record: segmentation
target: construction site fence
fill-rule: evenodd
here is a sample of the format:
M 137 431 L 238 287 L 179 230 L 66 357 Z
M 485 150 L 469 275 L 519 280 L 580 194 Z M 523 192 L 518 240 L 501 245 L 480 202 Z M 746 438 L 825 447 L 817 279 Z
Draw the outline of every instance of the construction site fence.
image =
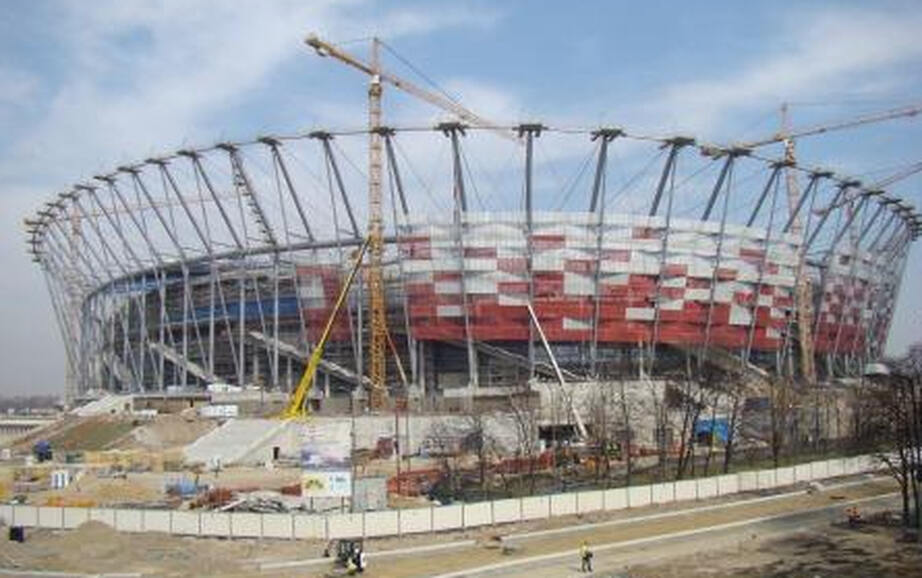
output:
M 0 520 L 7 525 L 55 529 L 73 529 L 88 521 L 99 521 L 123 532 L 162 532 L 176 535 L 233 538 L 304 539 L 325 540 L 358 537 L 377 537 L 457 530 L 603 511 L 612 511 L 658 504 L 700 500 L 750 491 L 767 490 L 812 481 L 881 470 L 880 461 L 872 455 L 810 462 L 794 466 L 751 471 L 693 479 L 601 490 L 564 493 L 441 506 L 356 513 L 319 514 L 299 513 L 252 513 L 139 509 L 123 509 L 0 505 Z

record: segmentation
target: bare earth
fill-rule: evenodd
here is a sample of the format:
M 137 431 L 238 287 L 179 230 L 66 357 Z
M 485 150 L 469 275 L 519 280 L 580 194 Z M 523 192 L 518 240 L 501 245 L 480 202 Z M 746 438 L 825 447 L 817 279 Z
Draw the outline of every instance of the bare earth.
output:
M 755 540 L 730 548 L 689 555 L 671 560 L 667 563 L 633 567 L 628 570 L 604 575 L 637 578 L 705 578 L 722 577 L 741 578 L 753 576 L 768 577 L 853 578 L 876 577 L 916 577 L 922 575 L 922 545 L 899 542 L 900 532 L 895 528 L 874 525 L 851 530 L 839 523 L 782 537 L 764 540 Z

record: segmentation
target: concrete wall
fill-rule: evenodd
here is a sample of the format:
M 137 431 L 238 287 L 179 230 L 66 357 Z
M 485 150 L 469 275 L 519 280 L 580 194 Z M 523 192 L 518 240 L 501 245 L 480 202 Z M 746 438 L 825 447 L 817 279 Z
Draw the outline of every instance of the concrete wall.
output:
M 0 505 L 0 521 L 8 525 L 62 529 L 74 528 L 90 520 L 102 522 L 120 531 L 131 532 L 155 531 L 180 535 L 283 539 L 329 539 L 347 537 L 398 535 L 462 529 L 603 510 L 618 510 L 683 500 L 698 500 L 760 489 L 774 488 L 815 479 L 879 470 L 880 466 L 871 455 L 854 458 L 829 460 L 796 466 L 625 488 L 559 494 L 425 508 L 322 515 L 314 514 L 272 514 L 120 509 L 40 507 L 25 505 Z

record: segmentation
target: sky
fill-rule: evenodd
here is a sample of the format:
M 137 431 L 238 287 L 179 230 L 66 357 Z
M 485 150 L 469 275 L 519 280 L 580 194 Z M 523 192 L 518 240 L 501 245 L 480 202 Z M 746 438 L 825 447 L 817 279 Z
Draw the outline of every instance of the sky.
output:
M 315 55 L 302 42 L 311 31 L 358 52 L 367 49 L 366 38 L 378 35 L 414 65 L 412 69 L 391 56 L 384 64 L 424 85 L 429 79 L 479 113 L 510 124 L 532 120 L 574 126 L 620 125 L 645 134 L 689 134 L 717 142 L 733 142 L 777 131 L 780 103 L 789 101 L 794 126 L 830 121 L 922 101 L 922 7 L 916 2 L 612 2 L 464 1 L 373 2 L 365 0 L 264 1 L 257 3 L 198 0 L 95 0 L 91 2 L 38 0 L 8 3 L 0 15 L 0 272 L 0 395 L 63 392 L 66 359 L 41 272 L 26 254 L 22 219 L 59 191 L 118 165 L 185 146 L 323 127 L 353 128 L 365 123 L 365 79 L 354 71 Z M 922 159 L 922 121 L 918 117 L 799 142 L 799 159 L 854 175 L 881 175 Z M 887 350 L 897 355 L 920 336 L 922 302 L 913 298 L 922 273 L 917 247 L 911 254 Z M 385 94 L 385 117 L 430 122 L 441 114 L 424 105 Z M 922 178 L 915 176 L 892 186 L 892 192 L 922 206 Z

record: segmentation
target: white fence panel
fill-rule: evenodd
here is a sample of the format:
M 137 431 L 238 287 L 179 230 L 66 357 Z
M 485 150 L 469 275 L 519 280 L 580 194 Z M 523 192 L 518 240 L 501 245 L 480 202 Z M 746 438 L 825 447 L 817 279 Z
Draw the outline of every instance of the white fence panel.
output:
M 628 489 L 627 498 L 629 508 L 641 507 L 651 504 L 651 490 L 649 485 L 644 485 L 642 486 L 633 486 Z
M 341 514 L 334 514 L 326 516 L 328 539 L 351 538 L 362 537 L 364 531 L 363 514 L 359 513 L 343 513 Z
M 577 493 L 577 513 L 584 513 L 603 510 L 603 491 L 586 491 Z
M 758 472 L 754 471 L 749 471 L 747 472 L 741 472 L 738 474 L 739 484 L 739 491 L 744 492 L 758 489 Z
M 775 482 L 777 487 L 789 486 L 795 483 L 795 472 L 794 467 L 784 467 L 775 469 Z
M 613 489 L 605 490 L 605 495 L 604 499 L 605 503 L 605 509 L 608 511 L 620 510 L 628 508 L 627 493 L 627 488 L 617 488 Z
M 675 482 L 675 497 L 676 501 L 684 501 L 697 499 L 697 485 L 695 480 L 682 480 Z
M 718 496 L 717 478 L 713 477 L 697 479 L 696 481 L 697 489 L 697 500 L 706 499 Z
M 327 530 L 328 520 L 321 516 L 310 514 L 293 515 L 293 535 L 295 539 L 323 539 L 325 540 L 333 538 Z
M 549 517 L 550 513 L 550 502 L 548 496 L 530 496 L 521 498 L 521 505 L 522 519 L 526 520 L 541 519 Z
M 115 510 L 109 509 L 92 508 L 89 512 L 89 517 L 91 521 L 97 521 L 108 525 L 113 528 L 116 528 L 115 515 Z
M 260 513 L 238 512 L 230 513 L 230 523 L 231 535 L 234 537 L 241 537 L 258 538 L 262 536 L 262 521 Z
M 262 530 L 263 538 L 286 539 L 292 539 L 294 536 L 294 516 L 290 514 L 276 513 L 266 513 L 262 515 Z
M 67 529 L 73 529 L 78 527 L 89 520 L 89 509 L 73 507 L 74 508 L 64 508 L 64 522 L 63 527 Z
M 139 532 L 143 531 L 142 518 L 142 514 L 141 510 L 120 509 L 116 509 L 114 513 L 115 515 L 115 529 L 120 531 L 129 532 Z
M 551 504 L 551 516 L 562 516 L 576 514 L 576 494 L 572 493 L 568 494 L 555 494 L 550 496 Z
M 412 509 L 405 509 L 400 511 L 399 520 L 400 530 L 400 534 L 423 533 L 431 531 L 432 512 L 430 508 L 416 508 Z
M 493 509 L 492 518 L 494 524 L 516 522 L 520 520 L 520 509 L 521 503 L 519 499 L 507 499 L 501 500 L 493 501 Z
M 651 494 L 651 502 L 654 504 L 661 504 L 670 503 L 675 501 L 675 483 L 673 482 L 654 484 L 650 486 Z
M 395 509 L 386 511 L 368 512 L 364 514 L 365 518 L 364 523 L 364 535 L 370 537 L 397 535 L 400 531 L 400 521 L 399 517 L 403 512 L 398 513 Z
M 144 510 L 142 517 L 142 526 L 144 531 L 169 533 L 171 530 L 171 516 L 173 512 L 169 510 Z
M 801 464 L 794 466 L 794 477 L 796 482 L 805 482 L 813 480 L 812 469 L 811 464 L 807 463 L 808 464 Z
M 200 512 L 201 528 L 201 535 L 206 536 L 231 536 L 230 518 L 230 514 L 218 512 Z
M 463 525 L 465 528 L 489 525 L 492 523 L 492 514 L 489 502 L 480 502 L 482 503 L 463 504 Z
M 449 505 L 437 507 L 433 509 L 433 531 L 443 531 L 461 528 L 464 526 L 463 521 L 464 509 L 464 505 Z
M 757 472 L 757 486 L 759 490 L 770 489 L 776 487 L 775 476 L 775 470 L 761 470 Z
M 734 494 L 739 492 L 739 476 L 736 474 L 724 474 L 716 477 L 718 489 L 718 495 L 722 496 L 725 495 Z
M 186 535 L 199 535 L 201 530 L 200 525 L 200 512 L 191 512 L 177 511 L 172 513 L 171 522 L 172 526 L 171 531 L 173 534 Z
M 43 528 L 60 529 L 64 527 L 64 518 L 63 508 L 59 507 L 38 507 L 38 525 Z
M 38 508 L 34 506 L 24 505 L 18 505 L 14 507 L 13 517 L 13 524 L 16 525 L 30 527 L 37 527 L 39 524 Z

